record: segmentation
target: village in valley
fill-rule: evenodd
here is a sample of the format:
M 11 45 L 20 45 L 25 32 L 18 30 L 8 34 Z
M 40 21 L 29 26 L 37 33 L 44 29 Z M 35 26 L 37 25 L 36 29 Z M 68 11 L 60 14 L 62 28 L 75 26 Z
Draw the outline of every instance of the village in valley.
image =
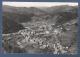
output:
M 47 7 L 40 8 L 32 7 L 14 7 L 6 5 L 3 5 L 3 10 L 4 8 L 3 15 L 3 32 L 2 37 L 3 35 L 2 44 L 2 45 L 5 51 L 5 53 L 19 53 L 36 54 L 76 54 L 77 52 L 77 25 L 78 27 L 77 20 L 78 22 L 77 16 L 78 18 L 77 13 L 77 6 L 71 6 L 67 5 Z
M 60 25 L 56 27 L 55 24 L 51 24 L 51 25 L 44 24 L 45 22 L 43 24 L 41 23 L 43 25 L 40 26 L 39 24 L 35 24 L 34 27 L 28 28 L 30 27 L 25 27 L 25 29 L 21 30 L 15 34 L 13 33 L 12 32 L 12 36 L 14 36 L 7 39 L 7 41 L 12 41 L 13 39 L 13 42 L 9 43 L 9 44 L 19 48 L 21 49 L 25 49 L 25 52 L 28 52 L 33 53 L 31 52 L 37 53 L 35 52 L 39 53 L 37 52 L 42 53 L 42 52 L 46 53 L 61 54 L 66 54 L 67 52 L 67 54 L 72 51 L 69 50 L 71 46 L 70 42 L 69 44 L 67 43 L 64 44 L 63 41 L 63 35 L 65 34 L 65 30 L 64 32 L 65 29 L 68 34 L 70 31 L 73 32 L 71 33 L 76 33 L 76 31 L 72 31 L 70 30 L 73 28 L 74 28 L 76 23 L 71 23 L 73 24 L 69 23 L 71 24 L 65 23 L 67 24 L 62 26 L 64 26 L 64 28 Z M 64 41 L 70 41 L 65 39 L 64 39 Z M 15 40 L 13 37 L 16 37 Z M 67 27 L 68 25 L 68 29 Z M 4 39 L 6 39 L 5 37 Z M 15 41 L 15 45 L 14 43 Z M 36 50 L 37 49 L 39 50 Z

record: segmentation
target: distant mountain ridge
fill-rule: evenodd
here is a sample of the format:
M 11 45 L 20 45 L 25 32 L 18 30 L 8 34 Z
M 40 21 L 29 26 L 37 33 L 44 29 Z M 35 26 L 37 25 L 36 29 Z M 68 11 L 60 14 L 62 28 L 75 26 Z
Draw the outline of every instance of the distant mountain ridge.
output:
M 3 8 L 3 12 L 9 12 L 22 13 L 33 14 L 31 13 L 36 14 L 45 14 L 50 13 L 48 14 L 52 13 L 65 11 L 63 12 L 68 11 L 69 11 L 73 9 L 77 8 L 77 6 L 70 6 L 66 5 L 58 6 L 46 7 L 16 7 L 5 5 L 3 5 L 2 10 Z
M 44 11 L 39 9 L 35 7 L 29 7 L 31 8 L 25 7 L 16 7 L 4 5 L 2 8 L 4 13 L 5 12 L 17 13 L 26 14 L 24 13 L 31 14 L 44 14 Z

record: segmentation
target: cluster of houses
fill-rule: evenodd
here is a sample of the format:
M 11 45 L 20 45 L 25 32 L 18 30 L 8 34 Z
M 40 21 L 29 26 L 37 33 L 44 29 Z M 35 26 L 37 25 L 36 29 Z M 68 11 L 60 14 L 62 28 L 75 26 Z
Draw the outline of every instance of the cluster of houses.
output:
M 47 48 L 47 52 L 51 51 L 53 54 L 61 54 L 68 53 L 68 47 L 67 46 L 65 47 L 62 46 L 60 40 L 58 39 L 59 37 L 58 36 L 62 37 L 61 36 L 61 34 L 59 33 L 61 33 L 63 28 L 59 27 L 55 27 L 54 23 L 53 25 L 46 25 L 38 26 L 40 27 L 36 30 L 34 30 L 28 27 L 25 28 L 27 29 L 22 30 L 21 29 L 18 33 L 22 35 L 24 37 L 21 41 L 17 41 L 18 46 L 21 48 L 26 48 L 26 46 L 31 45 L 32 45 L 33 48 L 37 48 L 43 50 Z
M 7 38 L 5 37 L 3 38 L 7 39 L 8 42 L 7 43 L 9 42 L 9 45 L 16 46 L 21 49 L 25 49 L 26 53 L 28 50 L 31 50 L 31 49 L 28 48 L 32 48 L 32 50 L 37 50 L 41 50 L 40 53 L 44 53 L 44 52 L 48 53 L 59 54 L 65 54 L 69 53 L 69 46 L 64 46 L 62 43 L 64 42 L 61 42 L 62 37 L 62 33 L 63 35 L 65 31 L 64 30 L 70 31 L 71 29 L 71 25 L 75 24 L 75 22 L 73 19 L 74 23 L 71 21 L 70 22 L 72 23 L 69 23 L 69 22 L 62 25 L 57 26 L 54 24 L 49 24 L 45 23 L 47 24 L 43 23 L 42 25 L 38 23 L 33 25 L 32 27 L 25 27 L 25 29 L 18 31 L 20 32 L 15 33 L 7 34 L 7 36 L 12 36 Z M 36 53 L 38 52 L 34 52 L 32 53 Z M 13 37 L 14 35 L 15 37 L 16 38 Z M 15 41 L 15 45 L 14 43 Z M 33 51 L 31 51 L 29 51 L 31 52 Z

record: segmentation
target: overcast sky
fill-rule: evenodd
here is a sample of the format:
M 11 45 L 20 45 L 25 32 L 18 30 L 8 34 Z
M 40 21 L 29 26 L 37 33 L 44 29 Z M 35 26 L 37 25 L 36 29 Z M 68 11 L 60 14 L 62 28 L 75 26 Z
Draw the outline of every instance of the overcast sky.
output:
M 78 3 L 74 3 L 66 2 L 5 2 L 1 3 L 4 5 L 8 5 L 18 7 L 48 7 L 61 5 L 67 5 L 74 6 L 78 5 Z

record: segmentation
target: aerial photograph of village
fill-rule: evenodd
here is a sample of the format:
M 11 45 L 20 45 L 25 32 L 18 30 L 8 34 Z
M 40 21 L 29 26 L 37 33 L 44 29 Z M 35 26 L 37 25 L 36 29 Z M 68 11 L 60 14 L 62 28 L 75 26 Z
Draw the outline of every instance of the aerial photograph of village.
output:
M 77 24 L 78 18 L 78 3 L 70 2 L 3 2 L 2 5 L 2 9 L 3 13 L 2 17 L 3 23 L 2 40 L 2 46 L 6 54 L 7 53 L 18 53 L 35 54 L 77 54 L 78 50 L 77 39 L 77 34 L 78 22 Z

